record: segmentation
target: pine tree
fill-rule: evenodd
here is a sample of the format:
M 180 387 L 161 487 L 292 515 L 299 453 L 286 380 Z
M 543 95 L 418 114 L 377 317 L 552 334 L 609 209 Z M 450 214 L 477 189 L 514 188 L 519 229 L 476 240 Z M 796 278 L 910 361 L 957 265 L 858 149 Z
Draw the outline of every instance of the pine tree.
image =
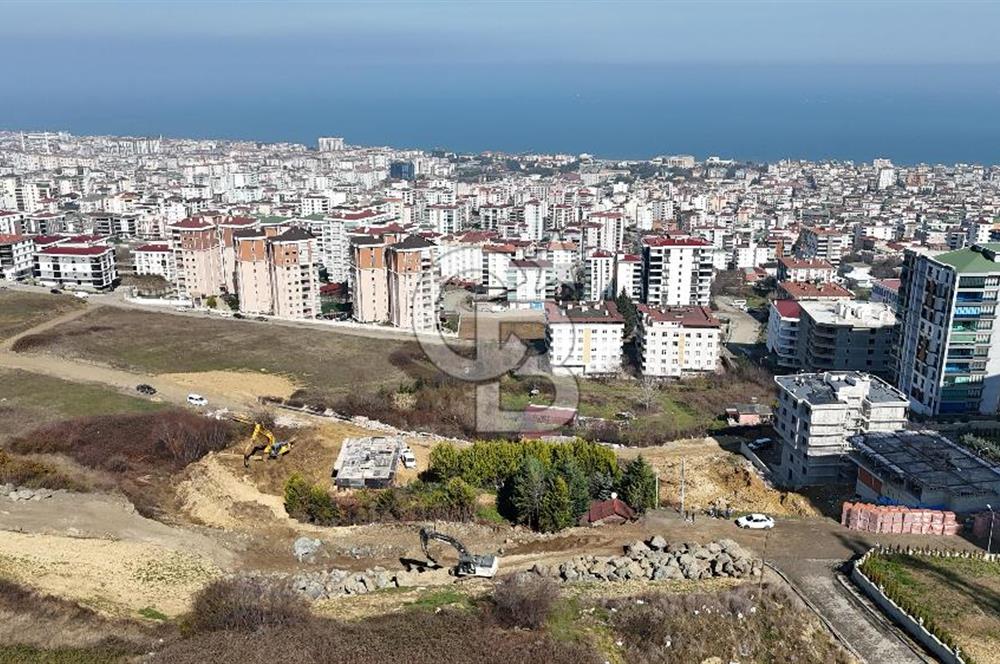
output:
M 570 497 L 570 492 L 565 480 L 556 473 L 552 473 L 545 483 L 545 490 L 540 507 L 538 529 L 544 532 L 556 532 L 570 526 L 574 521 L 572 513 L 573 508 Z
M 511 502 L 517 522 L 537 529 L 539 525 L 539 517 L 543 498 L 546 492 L 546 480 L 544 467 L 540 461 L 533 457 L 528 457 L 522 464 L 520 469 L 513 479 Z
M 577 463 L 571 457 L 560 462 L 555 468 L 556 473 L 564 479 L 568 488 L 573 519 L 575 520 L 589 509 L 591 500 L 589 482 Z
M 627 339 L 632 333 L 637 325 L 638 317 L 638 312 L 636 307 L 629 296 L 623 288 L 616 298 L 616 304 L 620 314 L 623 316 L 625 325 L 623 333 L 623 339 Z
M 636 510 L 641 512 L 658 506 L 658 497 L 656 493 L 656 477 L 651 465 L 640 455 L 627 464 L 619 485 L 619 492 L 623 500 Z
M 615 478 L 611 473 L 605 472 L 597 472 L 591 476 L 589 483 L 589 493 L 591 498 L 595 500 L 606 500 L 610 499 L 615 487 Z

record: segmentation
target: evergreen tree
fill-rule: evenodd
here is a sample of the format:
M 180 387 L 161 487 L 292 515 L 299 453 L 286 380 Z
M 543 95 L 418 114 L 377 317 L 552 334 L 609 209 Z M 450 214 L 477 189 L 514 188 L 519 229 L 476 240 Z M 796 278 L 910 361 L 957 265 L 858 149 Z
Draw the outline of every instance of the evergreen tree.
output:
M 573 508 L 571 501 L 569 489 L 565 480 L 558 474 L 552 473 L 545 483 L 545 490 L 540 507 L 538 529 L 545 532 L 556 532 L 572 525 L 574 521 L 572 512 Z
M 571 506 L 572 516 L 574 521 L 588 510 L 591 502 L 589 482 L 577 463 L 570 457 L 562 461 L 555 468 L 556 473 L 563 478 L 568 488 Z
M 527 457 L 513 479 L 511 501 L 517 522 L 537 529 L 539 525 L 539 517 L 543 498 L 546 492 L 546 480 L 544 467 L 538 459 L 533 457 Z
M 636 307 L 629 296 L 623 288 L 616 298 L 616 304 L 620 313 L 624 319 L 624 324 L 623 338 L 628 338 L 634 331 L 638 321 L 638 312 Z
M 445 481 L 458 475 L 460 470 L 460 454 L 456 447 L 450 443 L 439 443 L 432 448 L 430 456 L 429 473 L 433 478 L 439 481 Z
M 624 501 L 637 511 L 642 512 L 648 509 L 658 507 L 658 497 L 656 493 L 656 476 L 650 464 L 640 455 L 626 465 L 619 486 L 619 493 Z
M 591 477 L 589 483 L 589 493 L 591 498 L 595 500 L 606 500 L 610 499 L 615 487 L 615 478 L 610 472 L 596 472 Z

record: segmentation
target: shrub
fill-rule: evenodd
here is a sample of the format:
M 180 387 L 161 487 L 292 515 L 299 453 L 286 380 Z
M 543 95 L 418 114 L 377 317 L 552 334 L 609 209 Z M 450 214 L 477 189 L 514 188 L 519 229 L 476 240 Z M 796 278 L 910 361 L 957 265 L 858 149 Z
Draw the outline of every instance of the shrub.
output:
M 305 600 L 288 585 L 253 577 L 238 577 L 213 581 L 195 596 L 187 624 L 194 632 L 206 632 L 226 630 L 249 632 L 264 628 L 290 627 L 310 618 L 310 612 Z
M 74 491 L 87 491 L 88 487 L 50 464 L 17 456 L 12 455 L 0 450 L 0 484 L 12 484 L 16 486 L 28 488 L 62 489 Z
M 310 483 L 297 473 L 293 473 L 286 482 L 284 493 L 284 503 L 286 511 L 289 515 L 296 519 L 320 525 L 337 525 L 340 518 L 340 511 L 333 499 L 325 490 Z
M 493 615 L 498 623 L 505 627 L 515 627 L 531 629 L 538 629 L 543 626 L 550 615 L 559 595 L 558 587 L 553 581 L 531 573 L 522 572 L 507 577 L 499 582 L 494 589 L 492 600 Z
M 122 468 L 122 458 L 133 470 L 160 469 L 169 471 L 178 470 L 202 457 L 209 452 L 223 449 L 228 443 L 233 430 L 228 422 L 207 418 L 184 410 L 170 410 L 154 413 L 99 416 L 70 419 L 43 426 L 12 441 L 9 449 L 23 453 L 63 453 L 88 468 L 105 469 Z

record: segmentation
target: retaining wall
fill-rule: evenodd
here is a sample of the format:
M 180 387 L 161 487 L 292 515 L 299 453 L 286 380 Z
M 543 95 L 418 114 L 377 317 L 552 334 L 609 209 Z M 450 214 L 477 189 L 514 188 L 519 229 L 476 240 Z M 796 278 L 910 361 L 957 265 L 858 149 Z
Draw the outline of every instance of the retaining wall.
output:
M 902 627 L 916 640 L 926 648 L 944 664 L 967 664 L 958 650 L 953 650 L 942 642 L 934 635 L 925 629 L 921 621 L 911 616 L 886 595 L 882 590 L 861 571 L 860 567 L 869 556 L 881 552 L 874 548 L 869 550 L 852 565 L 851 576 L 852 581 L 871 599 L 876 603 L 885 614 Z M 995 556 L 987 556 L 991 561 Z M 942 552 L 937 552 L 938 555 L 946 555 Z M 946 554 L 951 556 L 953 551 Z M 926 552 L 930 555 L 936 554 Z

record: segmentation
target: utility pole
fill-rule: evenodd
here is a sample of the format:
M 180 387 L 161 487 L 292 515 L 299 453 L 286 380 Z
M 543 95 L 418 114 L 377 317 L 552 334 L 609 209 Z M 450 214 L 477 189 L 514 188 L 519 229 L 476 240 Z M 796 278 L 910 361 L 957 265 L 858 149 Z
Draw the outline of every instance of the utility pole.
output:
M 762 564 L 759 579 L 758 585 L 758 589 L 759 593 L 762 592 L 762 587 L 766 565 L 766 555 L 768 539 L 770 530 L 765 530 L 764 537 L 764 543 L 762 557 Z
M 994 523 L 996 519 L 996 514 L 990 504 L 985 505 L 990 511 L 990 525 L 988 539 L 987 553 L 992 553 L 992 544 Z
M 681 477 L 680 500 L 681 514 L 685 516 L 685 459 L 682 458 L 681 467 Z

